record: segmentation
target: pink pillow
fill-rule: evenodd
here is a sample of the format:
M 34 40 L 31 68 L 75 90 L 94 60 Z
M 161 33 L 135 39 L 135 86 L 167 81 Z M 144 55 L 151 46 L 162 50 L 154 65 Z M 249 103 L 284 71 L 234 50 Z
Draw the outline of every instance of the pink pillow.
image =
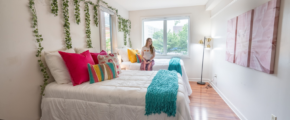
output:
M 79 54 L 75 53 L 68 53 L 59 51 L 59 53 L 63 59 L 70 74 L 73 85 L 74 86 L 81 84 L 85 82 L 89 81 L 89 74 L 87 69 L 87 65 L 88 63 L 92 65 L 94 65 L 94 62 L 89 52 L 89 50 L 88 50 L 84 52 Z
M 97 59 L 98 55 L 107 55 L 106 51 L 103 50 L 99 53 L 90 53 L 95 63 L 95 64 L 99 64 L 98 59 L 98 57 Z

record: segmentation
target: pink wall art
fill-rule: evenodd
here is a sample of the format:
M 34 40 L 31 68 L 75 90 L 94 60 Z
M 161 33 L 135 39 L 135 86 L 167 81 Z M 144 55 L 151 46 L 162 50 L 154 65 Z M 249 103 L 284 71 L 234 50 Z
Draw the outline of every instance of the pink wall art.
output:
M 275 56 L 276 46 L 278 27 L 280 4 L 280 0 L 272 0 L 254 9 L 253 29 L 252 36 L 250 63 L 250 68 L 267 73 L 272 74 L 274 73 Z
M 227 24 L 226 53 L 226 60 L 233 63 L 270 74 L 274 73 L 275 58 L 277 35 L 278 33 L 279 15 L 281 0 L 270 0 L 270 1 L 256 8 L 234 18 L 229 20 Z
M 252 31 L 253 10 L 251 10 L 247 12 L 238 16 L 237 30 L 236 47 L 235 59 L 235 63 L 242 66 L 247 67 L 249 66 L 250 52 L 251 35 Z
M 235 61 L 235 50 L 236 38 L 237 28 L 236 30 L 237 24 L 237 17 L 236 17 L 232 19 L 230 19 L 227 23 L 227 32 L 226 47 L 226 60 L 229 62 L 234 63 Z

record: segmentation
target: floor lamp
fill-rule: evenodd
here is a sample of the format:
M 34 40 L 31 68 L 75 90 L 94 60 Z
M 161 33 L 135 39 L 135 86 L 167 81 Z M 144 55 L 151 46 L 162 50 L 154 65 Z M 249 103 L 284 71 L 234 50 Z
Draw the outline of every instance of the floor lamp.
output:
M 205 36 L 203 41 L 201 40 L 198 42 L 201 44 L 203 44 L 203 52 L 202 63 L 201 76 L 201 81 L 200 81 L 196 83 L 200 85 L 205 85 L 205 82 L 202 81 L 203 77 L 202 78 L 203 74 L 203 68 L 204 58 L 205 44 L 206 37 Z

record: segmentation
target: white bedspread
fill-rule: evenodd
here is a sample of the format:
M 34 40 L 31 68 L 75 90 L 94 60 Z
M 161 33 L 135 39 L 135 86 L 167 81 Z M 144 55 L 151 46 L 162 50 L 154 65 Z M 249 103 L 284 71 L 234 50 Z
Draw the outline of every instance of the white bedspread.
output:
M 153 67 L 153 71 L 157 71 L 161 69 L 165 69 L 167 70 L 169 66 L 170 59 L 154 59 L 155 63 L 155 65 Z M 182 78 L 185 85 L 185 88 L 188 94 L 188 96 L 191 95 L 192 91 L 190 86 L 187 74 L 185 69 L 183 60 L 180 59 L 180 63 L 182 67 Z M 137 63 L 126 62 L 122 62 L 121 64 L 121 68 L 125 68 L 127 70 L 140 70 L 140 64 L 142 63 L 139 63 L 135 62 Z
M 77 86 L 72 86 L 72 84 L 58 84 L 54 82 L 47 85 L 45 91 L 45 95 L 42 100 L 41 107 L 42 111 L 42 115 L 41 120 L 190 120 L 189 99 L 186 92 L 184 88 L 184 83 L 180 75 L 178 75 L 179 79 L 178 80 L 179 87 L 177 97 L 177 111 L 175 117 L 169 117 L 164 113 L 147 116 L 145 116 L 145 97 L 147 90 L 147 88 L 150 84 L 157 71 L 132 71 L 126 70 L 121 73 L 119 77 L 112 80 L 109 80 L 92 84 L 90 84 L 87 82 Z

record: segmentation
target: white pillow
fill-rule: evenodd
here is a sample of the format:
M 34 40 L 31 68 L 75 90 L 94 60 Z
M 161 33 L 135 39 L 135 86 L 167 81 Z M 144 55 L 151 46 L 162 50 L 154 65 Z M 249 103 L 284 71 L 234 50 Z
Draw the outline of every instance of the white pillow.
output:
M 44 52 L 45 58 L 45 60 L 50 71 L 55 80 L 58 84 L 65 84 L 71 82 L 71 78 L 66 66 L 62 58 L 58 52 L 59 51 L 53 51 L 49 52 Z M 60 51 L 71 53 L 75 53 L 74 49 L 70 49 L 66 50 L 62 50 Z
M 125 47 L 123 48 L 119 48 L 118 51 L 119 55 L 121 55 L 121 60 L 122 58 L 123 62 L 129 62 L 129 59 L 127 49 L 131 49 L 126 47 Z
M 75 48 L 75 50 L 74 48 L 75 52 L 79 54 L 88 50 L 91 52 L 95 53 L 99 53 L 99 51 L 97 49 L 93 48 Z

